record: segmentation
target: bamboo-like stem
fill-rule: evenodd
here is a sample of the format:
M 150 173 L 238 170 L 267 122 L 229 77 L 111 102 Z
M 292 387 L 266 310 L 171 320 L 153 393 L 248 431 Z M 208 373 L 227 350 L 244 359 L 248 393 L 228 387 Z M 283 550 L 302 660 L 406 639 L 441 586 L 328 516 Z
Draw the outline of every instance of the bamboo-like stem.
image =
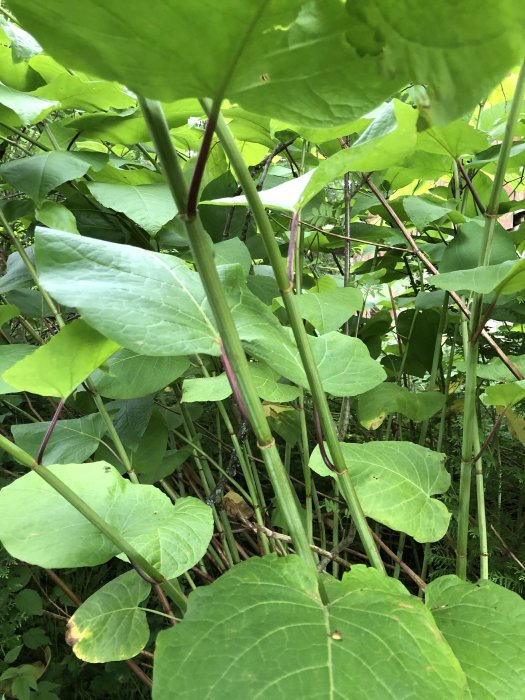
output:
M 294 497 L 291 485 L 283 466 L 249 370 L 248 364 L 213 258 L 211 244 L 198 215 L 189 218 L 186 213 L 187 193 L 184 177 L 175 153 L 163 111 L 160 103 L 140 97 L 139 101 L 153 140 L 165 175 L 179 212 L 179 216 L 185 224 L 195 264 L 198 270 L 227 356 L 240 393 L 242 397 L 278 502 L 287 520 L 287 525 L 297 552 L 309 566 L 316 566 Z
M 477 395 L 478 329 L 483 301 L 483 294 L 474 294 L 469 325 L 463 323 L 465 362 L 466 366 L 464 416 L 459 501 L 457 546 L 457 575 L 466 580 L 467 572 L 468 534 L 470 505 L 471 475 L 474 458 L 480 451 L 479 431 L 476 411 Z M 485 212 L 485 227 L 478 262 L 479 267 L 489 265 L 492 245 L 505 173 L 525 88 L 525 60 L 521 67 L 504 134 L 488 205 Z M 488 565 L 487 528 L 485 507 L 482 463 L 479 459 L 476 465 L 476 484 L 479 534 L 480 540 L 480 569 L 482 578 L 488 578 Z
M 313 399 L 318 412 L 325 439 L 331 454 L 333 463 L 337 470 L 340 490 L 347 503 L 361 540 L 371 564 L 380 571 L 386 571 L 371 533 L 347 468 L 337 434 L 336 429 L 321 382 L 317 366 L 290 282 L 274 234 L 271 224 L 254 183 L 237 145 L 223 117 L 219 115 L 217 122 L 217 131 L 222 145 L 240 182 L 264 242 L 294 335 Z M 206 99 L 203 103 L 207 111 L 211 109 L 211 103 Z
M 161 584 L 173 601 L 183 612 L 186 608 L 186 602 L 174 585 L 165 579 L 163 575 L 152 565 L 116 530 L 110 525 L 77 494 L 66 484 L 46 467 L 42 467 L 29 454 L 0 434 L 0 446 L 18 462 L 32 470 L 67 501 L 117 547 L 118 551 L 124 553 L 132 563 L 139 567 L 148 577 Z

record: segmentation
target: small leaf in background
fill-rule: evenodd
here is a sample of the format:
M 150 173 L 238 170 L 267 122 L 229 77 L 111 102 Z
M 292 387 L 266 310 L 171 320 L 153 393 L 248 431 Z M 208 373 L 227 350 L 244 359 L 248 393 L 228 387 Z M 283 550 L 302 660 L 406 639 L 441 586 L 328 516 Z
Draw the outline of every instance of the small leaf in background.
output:
M 325 392 L 336 396 L 354 396 L 365 392 L 382 383 L 386 379 L 386 374 L 380 363 L 372 359 L 366 346 L 361 340 L 335 332 L 331 332 L 322 336 L 310 338 L 310 342 Z
M 121 349 L 113 355 L 100 367 L 91 374 L 90 379 L 97 391 L 104 397 L 115 399 L 133 399 L 153 394 L 170 384 L 184 373 L 188 368 L 190 364 L 188 357 L 153 357 L 137 354 L 129 350 Z
M 232 394 L 232 390 L 226 372 L 217 376 L 190 378 L 184 379 L 182 390 L 182 401 L 186 403 L 208 401 L 222 401 Z
M 45 396 L 51 396 L 67 398 L 89 374 L 112 354 L 118 350 L 120 346 L 103 336 L 79 318 L 64 327 L 46 344 L 38 348 L 4 373 L 3 380 L 23 391 L 27 391 Z
M 316 330 L 322 335 L 331 331 L 338 330 L 356 311 L 360 310 L 363 304 L 362 294 L 360 290 L 352 287 L 338 288 L 320 293 L 301 294 L 297 299 L 302 317 L 309 321 Z
M 155 656 L 153 699 L 158 700 L 174 697 L 190 700 L 196 697 L 273 699 L 293 697 L 313 699 L 363 697 L 362 688 L 370 700 L 381 700 L 412 696 L 432 700 L 467 697 L 465 677 L 456 659 L 440 634 L 430 614 L 418 599 L 408 596 L 397 581 L 384 577 L 384 585 L 378 586 L 372 577 L 363 577 L 327 607 L 319 599 L 316 575 L 296 555 L 278 559 L 273 556 L 252 559 L 231 569 L 212 584 L 190 594 L 187 612 L 182 622 L 158 635 Z M 177 659 L 184 659 L 184 663 L 173 663 Z
M 479 260 L 483 238 L 484 220 L 480 218 L 475 218 L 459 226 L 459 230 L 455 234 L 453 239 L 446 247 L 439 263 L 439 269 L 442 274 L 459 270 L 465 270 L 479 267 Z M 489 261 L 491 267 L 510 260 L 516 262 L 516 250 L 511 238 L 506 230 L 497 222 L 495 226 Z
M 26 588 L 18 593 L 15 597 L 14 601 L 17 608 L 28 615 L 43 615 L 43 602 L 41 597 L 34 589 Z
M 103 663 L 128 659 L 137 655 L 147 644 L 149 637 L 149 630 L 145 612 L 137 606 L 149 595 L 151 587 L 134 571 L 129 571 L 106 584 L 87 599 L 77 610 L 67 623 L 66 641 L 71 645 L 76 656 L 84 661 L 91 663 Z
M 510 407 L 525 399 L 525 379 L 512 382 L 488 386 L 486 387 L 484 392 L 480 397 L 483 403 L 488 406 L 497 406 Z
M 391 413 L 399 413 L 414 421 L 422 421 L 427 420 L 441 409 L 445 401 L 444 395 L 436 391 L 418 392 L 411 392 L 406 388 L 394 383 L 389 382 L 381 384 L 373 389 L 359 396 L 358 405 L 358 416 L 360 422 L 365 428 L 375 430 L 380 426 L 386 416 Z
M 344 458 L 365 515 L 393 529 L 405 532 L 419 542 L 432 542 L 441 539 L 446 533 L 451 515 L 444 504 L 431 496 L 446 492 L 450 485 L 450 476 L 443 466 L 444 455 L 410 442 L 383 441 L 360 444 L 341 443 Z M 335 473 L 325 465 L 317 445 L 310 457 L 310 468 L 320 475 L 335 478 Z
M 463 581 L 452 574 L 432 581 L 425 590 L 426 603 L 432 613 L 437 625 L 459 661 L 467 678 L 472 698 L 499 700 L 505 698 L 522 698 L 525 682 L 525 601 L 517 594 L 490 581 L 484 580 L 475 584 Z
M 15 393 L 19 391 L 15 386 L 13 386 L 4 380 L 2 374 L 17 365 L 20 361 L 29 356 L 34 352 L 34 347 L 26 344 L 13 344 L 9 345 L 0 345 L 0 394 L 6 394 Z
M 167 184 L 155 184 L 135 186 L 123 184 L 113 184 L 98 182 L 88 183 L 88 189 L 96 200 L 106 207 L 125 214 L 129 218 L 140 226 L 152 236 L 155 236 L 162 227 L 176 216 L 177 210 L 171 193 Z M 54 226 L 61 231 L 61 226 Z
M 21 190 L 33 199 L 36 204 L 40 204 L 49 192 L 65 182 L 78 178 L 86 174 L 90 167 L 103 167 L 107 156 L 101 153 L 52 151 L 41 155 L 30 156 L 9 162 L 0 166 L 0 174 L 13 188 Z
M 25 288 L 31 286 L 33 282 L 30 274 L 18 251 L 10 254 L 7 260 L 7 266 L 4 274 L 0 279 L 0 293 L 5 293 L 17 289 Z M 25 251 L 31 262 L 34 262 L 33 247 L 25 247 Z
M 80 462 L 89 458 L 96 450 L 107 428 L 103 419 L 98 413 L 75 419 L 59 420 L 56 425 L 47 445 L 42 463 L 44 465 L 64 463 L 71 463 L 76 460 Z M 37 457 L 42 441 L 49 426 L 49 422 L 12 425 L 11 430 L 16 444 L 35 458 Z
M 51 200 L 45 200 L 37 209 L 35 213 L 38 221 L 48 227 L 53 229 L 57 229 L 72 233 L 78 233 L 77 225 L 75 217 L 71 211 L 62 204 Z
M 16 305 L 10 304 L 2 304 L 0 307 L 0 327 L 7 323 L 11 320 L 19 315 L 20 311 Z

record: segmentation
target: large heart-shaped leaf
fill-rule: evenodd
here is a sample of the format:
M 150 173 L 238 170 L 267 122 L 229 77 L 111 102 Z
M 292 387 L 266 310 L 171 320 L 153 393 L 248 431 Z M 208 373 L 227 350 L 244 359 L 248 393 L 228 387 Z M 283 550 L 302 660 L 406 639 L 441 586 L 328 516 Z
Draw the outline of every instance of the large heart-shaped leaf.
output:
M 174 578 L 196 563 L 204 555 L 213 531 L 212 509 L 193 497 L 179 499 L 174 507 L 168 497 L 153 486 L 133 484 L 121 476 L 115 468 L 103 461 L 85 464 L 54 465 L 47 468 L 77 493 L 102 517 L 117 530 L 152 564 L 159 567 L 165 577 Z M 11 555 L 24 561 L 43 567 L 66 568 L 101 564 L 120 554 L 116 546 L 50 486 L 36 472 L 30 472 L 0 490 L 0 506 L 3 516 L 0 526 L 0 540 Z
M 149 595 L 151 587 L 134 571 L 129 571 L 106 584 L 87 599 L 67 622 L 66 641 L 71 645 L 76 656 L 84 661 L 92 663 L 102 663 L 128 659 L 138 654 L 148 642 L 149 630 L 145 612 L 137 606 Z
M 385 441 L 362 444 L 341 443 L 343 454 L 363 509 L 366 515 L 394 529 L 405 532 L 420 542 L 430 542 L 438 540 L 445 535 L 451 516 L 444 504 L 431 496 L 446 491 L 450 484 L 450 476 L 443 466 L 444 455 L 412 443 L 397 441 Z M 315 472 L 323 476 L 336 476 L 325 464 L 317 446 L 311 455 L 310 466 Z
M 11 0 L 11 6 L 19 19 L 53 56 L 73 68 L 123 83 L 140 93 L 167 101 L 188 97 L 214 97 L 220 92 L 254 112 L 297 123 L 324 127 L 347 123 L 369 111 L 409 82 L 428 85 L 428 98 L 421 108 L 431 121 L 445 121 L 462 116 L 512 67 L 520 61 L 523 52 L 522 17 L 517 2 L 504 0 L 496 5 L 488 0 L 463 0 L 460 9 L 453 0 L 443 0 L 438 4 L 419 4 L 413 0 L 370 2 L 365 6 L 333 0 L 313 0 L 306 5 L 300 0 L 248 3 L 243 0 L 225 0 L 221 4 L 188 0 L 182 8 L 175 0 L 145 4 L 140 0 L 129 0 L 124 6 L 116 0 L 102 4 L 78 0 L 72 8 L 65 0 L 50 0 L 44 5 L 37 0 Z M 352 77 L 350 83 L 341 80 L 341 70 Z
M 500 700 L 504 698 L 521 699 L 525 685 L 525 602 L 519 595 L 490 581 L 480 581 L 476 584 L 463 581 L 452 575 L 435 579 L 427 587 L 425 593 L 426 601 L 440 630 L 458 659 L 467 678 L 472 698 L 476 700 Z
M 319 596 L 316 575 L 296 555 L 280 559 L 270 556 L 245 562 L 230 570 L 211 585 L 200 588 L 190 595 L 187 613 L 182 623 L 158 635 L 155 656 L 153 695 L 154 699 L 207 697 L 219 700 L 235 697 L 268 699 L 295 697 L 314 700 L 363 697 L 363 689 L 371 700 L 422 698 L 433 700 L 468 697 L 465 678 L 456 659 L 442 639 L 430 614 L 418 600 L 399 590 L 398 582 L 385 580 L 385 586 L 369 585 L 360 577 L 358 589 L 351 586 L 329 605 L 324 606 Z

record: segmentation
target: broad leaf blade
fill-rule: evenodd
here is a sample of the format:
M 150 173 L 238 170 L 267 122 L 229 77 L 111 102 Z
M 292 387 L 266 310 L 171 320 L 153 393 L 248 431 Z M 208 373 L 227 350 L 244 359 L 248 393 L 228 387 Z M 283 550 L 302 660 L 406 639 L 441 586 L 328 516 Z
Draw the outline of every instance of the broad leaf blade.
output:
M 476 700 L 499 700 L 503 698 L 521 698 L 525 684 L 525 603 L 519 595 L 490 581 L 480 581 L 476 584 L 463 581 L 452 575 L 437 578 L 427 586 L 425 593 L 427 603 L 440 630 L 459 661 L 466 675 L 472 696 Z
M 153 486 L 134 484 L 123 478 L 115 468 L 104 462 L 86 464 L 55 465 L 46 467 L 77 493 L 102 517 L 114 527 L 168 578 L 174 578 L 196 563 L 204 554 L 213 533 L 212 509 L 193 497 L 179 499 L 175 507 L 163 493 Z M 64 568 L 99 565 L 120 554 L 114 544 L 33 471 L 21 477 L 0 491 L 0 507 L 4 516 L 0 526 L 0 540 L 11 555 L 24 561 L 43 567 Z M 21 531 L 27 535 L 20 539 Z M 31 509 L 25 506 L 31 501 Z
M 67 623 L 66 641 L 71 645 L 76 656 L 84 661 L 91 663 L 102 663 L 125 660 L 137 655 L 148 644 L 149 630 L 145 612 L 137 606 L 149 595 L 151 587 L 134 571 L 129 571 L 106 584 L 87 599 L 77 610 Z
M 385 441 L 362 444 L 341 443 L 342 450 L 358 496 L 366 515 L 394 529 L 405 532 L 420 542 L 438 541 L 446 533 L 451 515 L 443 503 L 431 496 L 446 491 L 450 484 L 450 476 L 443 466 L 444 455 L 408 442 Z M 334 472 L 326 468 L 317 445 L 310 458 L 310 466 L 317 474 L 334 477 Z
M 64 327 L 45 345 L 38 348 L 4 373 L 4 380 L 21 390 L 45 396 L 53 396 L 67 398 L 89 374 L 115 352 L 119 349 L 119 345 L 103 336 L 79 318 Z
M 84 461 L 92 455 L 100 444 L 100 440 L 106 431 L 106 427 L 103 418 L 98 414 L 92 414 L 81 418 L 62 420 L 57 422 L 46 448 L 42 464 L 46 465 L 64 463 L 71 463 L 75 460 Z M 47 422 L 13 425 L 11 429 L 16 444 L 36 459 L 43 439 L 50 425 L 48 421 Z
M 465 679 L 457 661 L 439 633 L 431 616 L 417 599 L 408 597 L 393 581 L 388 592 L 361 584 L 361 590 L 350 590 L 325 608 L 319 598 L 315 573 L 295 556 L 280 559 L 270 556 L 245 562 L 235 567 L 209 586 L 200 588 L 190 595 L 188 610 L 182 623 L 158 635 L 154 673 L 153 698 L 161 700 L 175 695 L 179 698 L 212 697 L 219 700 L 234 697 L 267 699 L 295 697 L 322 700 L 330 698 L 359 698 L 366 687 L 366 697 L 375 700 L 423 697 L 429 700 L 440 700 L 444 697 L 467 698 Z

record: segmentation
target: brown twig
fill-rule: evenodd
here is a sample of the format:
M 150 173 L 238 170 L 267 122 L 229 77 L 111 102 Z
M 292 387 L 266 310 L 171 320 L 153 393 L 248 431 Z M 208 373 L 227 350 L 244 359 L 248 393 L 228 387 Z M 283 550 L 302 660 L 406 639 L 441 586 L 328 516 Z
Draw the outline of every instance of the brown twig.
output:
M 397 563 L 400 567 L 416 584 L 421 590 L 425 590 L 426 584 L 412 569 L 389 548 L 373 530 L 371 530 L 372 536 L 380 547 L 382 549 L 386 552 L 391 559 Z

